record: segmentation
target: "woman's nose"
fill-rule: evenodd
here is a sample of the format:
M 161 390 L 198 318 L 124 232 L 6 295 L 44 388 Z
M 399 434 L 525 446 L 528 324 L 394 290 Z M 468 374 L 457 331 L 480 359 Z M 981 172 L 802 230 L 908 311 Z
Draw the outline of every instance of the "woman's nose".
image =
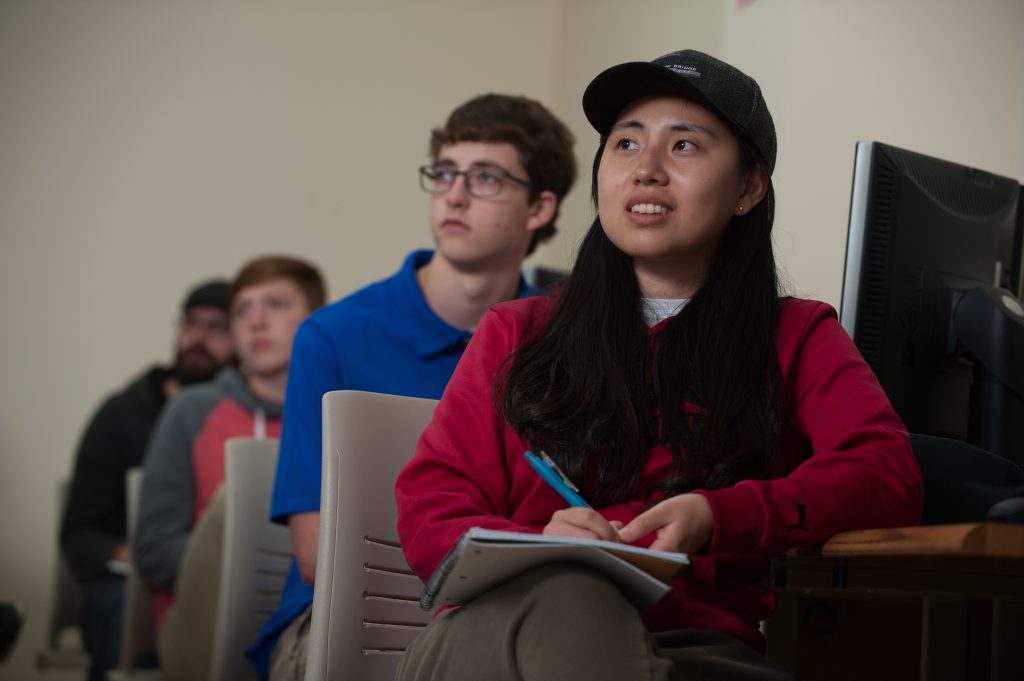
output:
M 634 171 L 634 179 L 637 184 L 664 184 L 667 180 L 667 178 L 661 158 L 657 151 L 651 150 L 645 150 L 641 154 L 637 161 Z

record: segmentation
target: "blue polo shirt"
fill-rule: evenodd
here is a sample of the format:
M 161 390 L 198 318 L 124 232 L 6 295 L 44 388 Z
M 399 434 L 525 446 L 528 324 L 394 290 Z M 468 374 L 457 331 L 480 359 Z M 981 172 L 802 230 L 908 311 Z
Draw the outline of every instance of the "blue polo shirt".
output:
M 439 399 L 472 334 L 450 326 L 430 310 L 416 280 L 416 269 L 429 262 L 434 252 L 423 250 L 410 253 L 399 272 L 315 312 L 300 325 L 294 340 L 287 387 L 280 449 L 271 509 L 271 520 L 284 524 L 293 513 L 320 511 L 322 437 L 322 394 L 335 390 L 347 389 Z M 294 558 L 278 609 L 265 624 L 256 643 L 246 652 L 262 679 L 266 678 L 270 657 L 282 631 L 313 602 L 313 588 L 302 581 Z M 543 293 L 521 281 L 517 297 Z

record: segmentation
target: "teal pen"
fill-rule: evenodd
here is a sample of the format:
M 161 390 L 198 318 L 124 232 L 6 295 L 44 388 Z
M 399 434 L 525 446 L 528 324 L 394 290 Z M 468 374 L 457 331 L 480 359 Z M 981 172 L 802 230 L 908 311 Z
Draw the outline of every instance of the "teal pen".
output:
M 541 477 L 546 482 L 572 506 L 577 507 L 592 508 L 580 495 L 578 489 L 559 468 L 551 458 L 542 450 L 539 457 L 528 450 L 523 453 L 532 467 Z

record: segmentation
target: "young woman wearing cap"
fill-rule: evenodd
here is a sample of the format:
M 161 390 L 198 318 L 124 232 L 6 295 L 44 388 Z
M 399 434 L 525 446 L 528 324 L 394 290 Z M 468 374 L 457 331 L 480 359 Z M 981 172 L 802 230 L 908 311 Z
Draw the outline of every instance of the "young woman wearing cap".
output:
M 584 94 L 584 111 L 602 137 L 592 173 L 598 216 L 582 244 L 571 276 L 555 299 L 531 298 L 497 306 L 482 320 L 410 462 L 397 481 L 400 538 L 411 567 L 425 580 L 468 527 L 589 537 L 691 553 L 691 566 L 674 580 L 669 594 L 641 614 L 601 575 L 578 566 L 558 563 L 532 570 L 435 619 L 403 658 L 399 679 L 786 679 L 766 661 L 758 622 L 772 613 L 774 596 L 759 586 L 768 573 L 770 554 L 823 540 L 841 530 L 917 523 L 922 503 L 921 480 L 904 427 L 828 304 L 780 296 L 772 247 L 775 128 L 757 84 L 743 73 L 703 53 L 682 50 L 656 60 L 615 66 L 596 77 Z M 570 507 L 536 475 L 522 455 L 525 449 L 547 451 L 594 508 Z

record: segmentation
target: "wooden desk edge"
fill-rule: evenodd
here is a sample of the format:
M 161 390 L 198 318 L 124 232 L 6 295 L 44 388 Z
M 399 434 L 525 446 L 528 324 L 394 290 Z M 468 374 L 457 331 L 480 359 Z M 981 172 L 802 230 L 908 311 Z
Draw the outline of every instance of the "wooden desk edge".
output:
M 902 555 L 946 555 L 951 554 L 1019 558 L 1024 558 L 1024 525 L 999 523 L 971 523 L 965 524 L 904 527 L 849 531 L 837 534 L 821 544 L 785 552 L 786 557 L 820 556 L 825 557 L 885 556 Z

